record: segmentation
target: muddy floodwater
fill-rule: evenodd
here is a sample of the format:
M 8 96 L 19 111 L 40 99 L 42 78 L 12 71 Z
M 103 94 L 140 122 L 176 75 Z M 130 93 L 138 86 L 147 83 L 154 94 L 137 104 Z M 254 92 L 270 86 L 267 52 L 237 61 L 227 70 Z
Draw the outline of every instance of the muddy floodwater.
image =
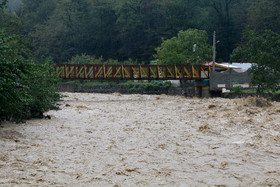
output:
M 238 99 L 227 99 L 217 98 L 209 99 L 189 98 L 161 95 L 136 95 L 69 93 L 63 93 L 69 97 L 64 97 L 60 103 L 61 110 L 55 111 L 50 111 L 45 115 L 50 115 L 52 119 L 37 119 L 28 121 L 24 124 L 2 123 L 0 130 L 0 186 L 280 186 L 280 103 L 273 102 L 269 104 L 264 101 L 260 102 L 254 98 Z

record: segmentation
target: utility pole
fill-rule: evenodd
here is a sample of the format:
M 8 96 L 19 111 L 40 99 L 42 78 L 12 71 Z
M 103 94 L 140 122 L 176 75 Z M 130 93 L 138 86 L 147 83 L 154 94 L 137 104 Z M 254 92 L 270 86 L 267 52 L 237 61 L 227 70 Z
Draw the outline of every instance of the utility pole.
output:
M 215 66 L 216 52 L 216 31 L 214 31 L 213 38 L 213 74 L 215 71 Z
M 212 68 L 212 72 L 209 68 L 210 72 L 210 91 L 213 90 L 214 90 L 214 77 L 215 67 L 216 51 L 216 31 L 214 31 L 213 36 L 213 59 Z

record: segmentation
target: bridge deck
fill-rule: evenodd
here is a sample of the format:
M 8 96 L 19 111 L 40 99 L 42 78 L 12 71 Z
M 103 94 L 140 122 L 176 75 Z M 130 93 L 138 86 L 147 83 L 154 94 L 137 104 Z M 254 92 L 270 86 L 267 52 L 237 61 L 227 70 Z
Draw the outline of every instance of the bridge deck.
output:
M 205 66 L 197 65 L 139 65 L 88 65 L 66 64 L 56 64 L 55 67 L 55 71 L 60 78 L 67 79 L 77 79 L 100 80 L 198 80 L 209 79 L 209 67 Z

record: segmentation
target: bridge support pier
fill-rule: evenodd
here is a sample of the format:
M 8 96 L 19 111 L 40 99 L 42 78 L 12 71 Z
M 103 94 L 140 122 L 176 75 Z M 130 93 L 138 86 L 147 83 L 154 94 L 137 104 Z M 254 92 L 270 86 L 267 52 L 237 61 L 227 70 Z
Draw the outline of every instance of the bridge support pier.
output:
M 209 80 L 196 80 L 195 82 L 196 92 L 198 97 L 204 98 L 208 98 L 212 95 L 210 93 Z
M 195 87 L 195 83 L 194 80 L 180 80 L 180 86 L 182 90 L 182 95 L 184 95 L 186 97 L 195 97 L 196 95 Z
M 207 80 L 181 80 L 180 82 L 180 86 L 182 89 L 182 94 L 187 97 L 194 97 L 205 98 L 209 98 L 210 96 L 209 81 Z

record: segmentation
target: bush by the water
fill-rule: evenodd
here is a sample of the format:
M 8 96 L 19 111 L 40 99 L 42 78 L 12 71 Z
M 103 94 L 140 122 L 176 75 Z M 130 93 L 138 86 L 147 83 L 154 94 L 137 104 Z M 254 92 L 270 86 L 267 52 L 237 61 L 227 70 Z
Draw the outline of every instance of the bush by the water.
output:
M 129 82 L 126 83 L 126 84 L 129 88 L 132 93 L 136 93 L 146 91 L 156 91 L 163 87 L 169 87 L 171 86 L 171 82 L 167 81 L 168 82 L 154 81 L 143 83 L 138 83 L 138 84 L 131 81 Z
M 7 36 L 4 32 L 0 31 L 0 120 L 10 120 L 18 122 L 34 117 L 42 117 L 44 112 L 52 108 L 61 96 L 56 91 L 56 86 L 57 80 L 51 76 L 51 70 L 53 69 L 48 61 L 40 63 L 25 59 L 21 56 L 17 54 L 17 50 L 13 47 L 16 40 L 16 37 Z

